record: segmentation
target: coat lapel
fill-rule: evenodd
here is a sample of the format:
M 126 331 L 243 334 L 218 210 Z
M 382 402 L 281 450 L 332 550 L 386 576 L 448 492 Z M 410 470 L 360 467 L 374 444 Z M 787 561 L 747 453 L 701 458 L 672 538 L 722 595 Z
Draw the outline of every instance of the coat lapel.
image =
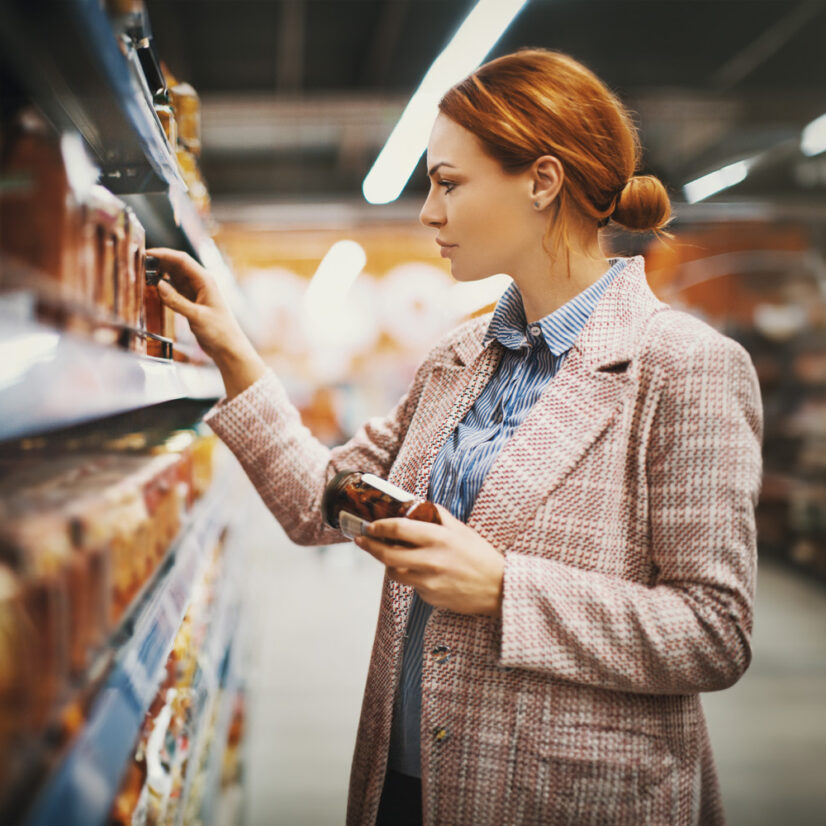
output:
M 436 427 L 428 444 L 427 452 L 418 466 L 412 492 L 417 498 L 426 499 L 429 488 L 432 467 L 436 457 L 451 434 L 470 409 L 495 372 L 501 359 L 502 349 L 498 342 L 486 348 L 482 348 L 481 339 L 485 328 L 477 325 L 454 345 L 455 363 L 434 365 L 421 396 L 428 405 L 428 419 L 436 419 Z M 413 592 L 412 587 L 388 580 L 391 589 L 393 610 L 398 636 L 404 633 Z
M 594 310 L 559 372 L 550 382 L 532 410 L 499 455 L 484 482 L 467 522 L 489 540 L 516 532 L 565 478 L 627 404 L 634 401 L 638 371 L 636 361 L 643 326 L 660 305 L 647 286 L 642 257 L 634 257 L 611 285 Z M 510 529 L 503 529 L 503 518 Z

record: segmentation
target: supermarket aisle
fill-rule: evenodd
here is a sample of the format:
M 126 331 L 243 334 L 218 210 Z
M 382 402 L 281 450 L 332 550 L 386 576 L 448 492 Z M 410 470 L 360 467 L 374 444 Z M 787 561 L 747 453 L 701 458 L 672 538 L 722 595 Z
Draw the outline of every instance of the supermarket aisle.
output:
M 378 609 L 383 567 L 349 542 L 321 550 L 292 545 L 263 505 L 257 503 L 250 513 L 250 535 L 255 537 L 252 598 L 259 632 L 256 647 L 258 658 L 250 677 L 251 691 L 247 737 L 248 788 L 245 826 L 323 826 L 344 823 L 350 763 Z
M 292 546 L 262 506 L 255 506 L 249 529 L 256 538 L 255 568 L 250 571 L 260 630 L 257 644 L 260 657 L 251 678 L 253 688 L 248 735 L 248 789 L 246 826 L 333 826 L 343 823 L 349 766 L 377 609 L 382 568 L 351 545 L 340 545 L 321 551 Z M 704 702 L 716 754 L 730 826 L 804 826 L 821 823 L 826 806 L 826 786 L 822 781 L 826 746 L 826 588 L 805 581 L 793 573 L 767 562 L 760 567 L 753 665 L 744 679 L 728 691 L 707 695 Z

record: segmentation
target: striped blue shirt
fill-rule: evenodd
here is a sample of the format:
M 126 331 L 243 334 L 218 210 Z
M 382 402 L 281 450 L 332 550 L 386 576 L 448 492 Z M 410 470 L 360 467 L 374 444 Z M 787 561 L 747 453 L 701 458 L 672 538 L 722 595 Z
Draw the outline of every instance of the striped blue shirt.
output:
M 610 259 L 611 267 L 599 280 L 552 313 L 531 324 L 527 323 L 520 291 L 515 283 L 511 284 L 497 304 L 483 341 L 485 347 L 495 339 L 504 346 L 503 356 L 495 374 L 437 456 L 432 469 L 428 498 L 446 508 L 460 521 L 467 521 L 483 482 L 500 451 L 526 417 L 548 383 L 557 372 L 597 303 L 611 282 L 624 268 L 627 258 Z M 398 772 L 417 777 L 421 777 L 420 742 L 422 652 L 424 630 L 433 608 L 414 594 L 406 629 L 401 678 L 395 700 L 388 766 Z

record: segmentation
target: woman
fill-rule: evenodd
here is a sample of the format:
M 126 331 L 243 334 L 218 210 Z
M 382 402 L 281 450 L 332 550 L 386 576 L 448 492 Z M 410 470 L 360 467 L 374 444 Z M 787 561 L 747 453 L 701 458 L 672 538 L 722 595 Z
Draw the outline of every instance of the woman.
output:
M 238 329 L 204 270 L 183 254 L 158 250 L 177 289 L 163 287 L 166 304 L 183 314 L 223 374 L 228 396 L 207 419 L 238 456 L 265 501 L 295 542 L 314 545 L 342 539 L 321 523 L 319 503 L 326 481 L 343 468 L 371 472 L 441 506 L 442 526 L 401 519 L 381 520 L 358 544 L 385 564 L 387 572 L 352 769 L 348 823 L 509 824 L 705 824 L 723 822 L 718 788 L 698 693 L 731 686 L 749 665 L 755 562 L 754 506 L 760 479 L 761 408 L 756 377 L 744 349 L 702 323 L 659 302 L 647 287 L 642 257 L 605 259 L 598 231 L 609 219 L 634 230 L 662 230 L 670 215 L 668 196 L 657 178 L 635 176 L 640 152 L 636 130 L 619 101 L 589 70 L 563 54 L 528 49 L 490 62 L 445 94 L 427 149 L 430 191 L 421 213 L 460 282 L 506 272 L 514 279 L 492 314 L 465 323 L 429 353 L 403 399 L 385 419 L 372 419 L 346 444 L 329 451 L 306 432 L 283 390 Z M 388 546 L 390 539 L 411 543 L 413 549 Z

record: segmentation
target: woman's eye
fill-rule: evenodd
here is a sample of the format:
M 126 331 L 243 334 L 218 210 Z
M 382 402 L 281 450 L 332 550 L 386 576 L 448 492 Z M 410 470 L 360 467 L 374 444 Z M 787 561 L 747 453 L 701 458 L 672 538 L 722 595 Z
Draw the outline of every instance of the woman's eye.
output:
M 453 182 L 445 180 L 439 180 L 438 182 L 439 186 L 444 187 L 445 191 L 449 193 L 455 188 L 456 184 Z

